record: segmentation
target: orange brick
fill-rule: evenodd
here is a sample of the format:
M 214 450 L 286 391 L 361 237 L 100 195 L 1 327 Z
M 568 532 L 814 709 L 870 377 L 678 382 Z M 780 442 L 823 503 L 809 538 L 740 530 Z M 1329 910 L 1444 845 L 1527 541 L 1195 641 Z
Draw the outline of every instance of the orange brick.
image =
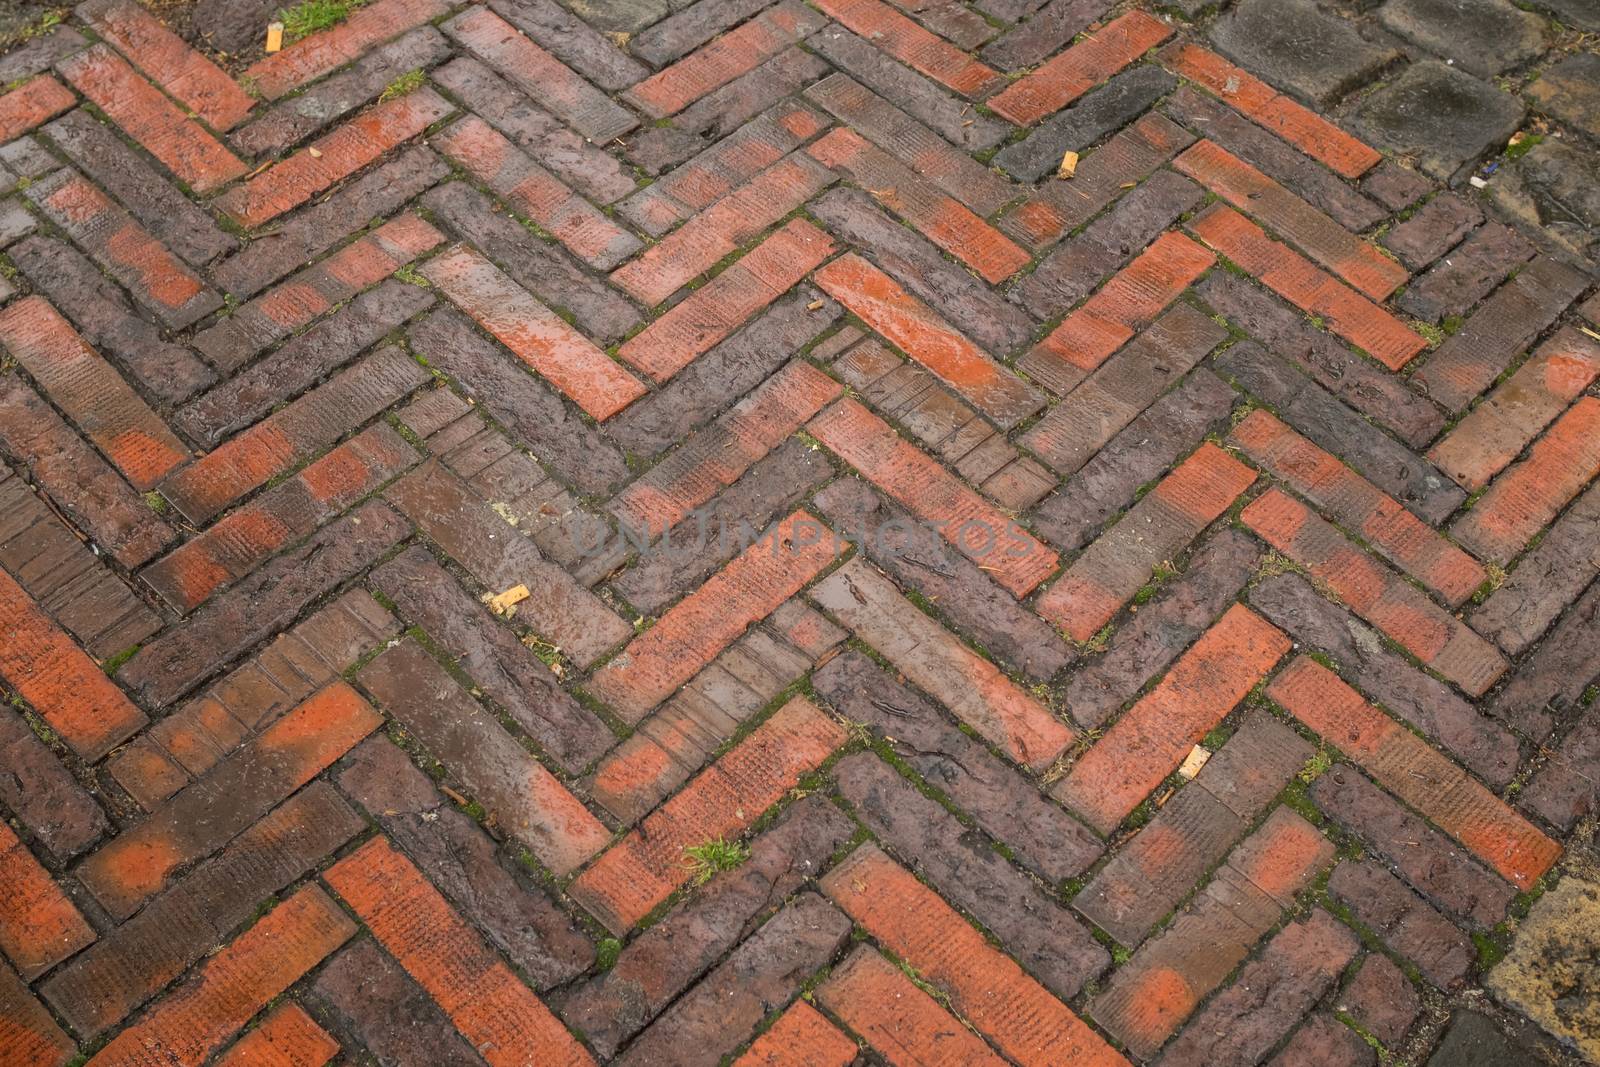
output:
M 440 132 L 431 142 L 507 202 L 516 211 L 533 221 L 589 266 L 602 270 L 611 268 L 640 247 L 640 241 L 576 193 L 475 115 L 469 115 Z
M 7 573 L 0 570 L 0 632 L 6 635 L 0 646 L 0 675 L 79 756 L 93 763 L 149 721 L 83 651 L 45 613 Z
M 224 132 L 236 124 L 254 107 L 254 100 L 222 70 L 161 23 L 159 19 L 132 0 L 95 0 L 76 9 L 77 14 L 88 22 L 103 39 L 109 41 L 166 92 L 194 112 L 213 129 Z
M 1176 231 L 1164 233 L 1070 315 L 1027 356 L 1023 368 L 1058 394 L 1066 394 L 1156 317 L 1215 262 L 1215 256 L 1200 245 Z
M 101 357 L 43 297 L 35 295 L 13 303 L 0 312 L 0 341 L 59 407 L 113 463 L 136 489 L 149 490 L 190 457 L 186 447 L 105 359 Z
M 216 1061 L 217 1067 L 321 1067 L 339 1053 L 339 1044 L 325 1031 L 294 1001 L 285 1001 L 271 1011 L 258 1026 L 249 1032 Z
M 1356 179 L 1383 159 L 1380 153 L 1252 75 L 1205 48 L 1188 41 L 1178 41 L 1164 49 L 1157 57 L 1169 70 L 1206 88 L 1244 115 L 1279 136 L 1345 178 Z
M 541 109 L 552 113 L 596 145 L 604 145 L 636 126 L 637 118 L 493 12 L 482 6 L 472 6 L 442 25 L 444 31 L 531 97 Z
M 122 1031 L 91 1062 L 97 1067 L 144 1067 L 158 1063 L 198 1067 L 256 1013 L 356 933 L 356 926 L 321 889 L 313 885 L 296 892 L 202 965 L 198 973 L 161 1001 L 138 1023 Z
M 1403 267 L 1258 170 L 1211 141 L 1202 139 L 1175 159 L 1173 167 L 1200 182 L 1236 208 L 1250 214 L 1372 300 L 1383 301 L 1410 277 Z
M 1451 532 L 1459 542 L 1480 556 L 1503 563 L 1512 560 L 1600 471 L 1600 398 L 1585 396 L 1572 406 L 1529 451 L 1528 457 L 1499 476 L 1466 514 L 1452 525 Z
M 695 52 L 629 89 L 623 97 L 655 118 L 663 118 L 677 113 L 698 99 L 756 68 L 762 63 L 809 36 L 825 23 L 823 18 L 795 0 L 787 0 L 711 41 Z
M 1469 411 L 1428 454 L 1429 458 L 1460 485 L 1472 491 L 1481 487 L 1518 457 L 1529 442 L 1600 376 L 1600 344 L 1568 326 L 1544 344 L 1481 404 Z
M 1002 75 L 879 0 L 818 0 L 818 7 L 856 34 L 899 61 L 969 99 L 980 99 L 1005 81 Z
M 586 688 L 632 725 L 707 665 L 750 626 L 769 615 L 836 559 L 842 546 L 827 528 L 805 511 L 796 511 L 766 532 L 693 593 L 674 606 L 655 625 L 632 640 L 621 654 L 596 672 Z
M 1217 518 L 1255 481 L 1255 472 L 1213 444 L 1205 443 L 1134 505 L 1121 520 L 1086 549 L 1036 604 L 1037 613 L 1064 629 L 1075 641 L 1088 641 L 1140 590 L 1157 566 L 1172 558 Z
M 94 941 L 96 936 L 81 914 L 8 824 L 0 820 L 0 883 L 6 890 L 0 897 L 0 949 L 25 980 L 31 980 Z
M 950 1007 L 991 1040 L 1009 1058 L 1024 1067 L 1069 1063 L 1079 1067 L 1126 1067 L 1127 1061 L 1059 1000 L 986 939 L 951 906 L 870 842 L 861 846 L 820 881 L 823 892 L 877 942 L 950 997 Z
M 1479 563 L 1375 486 L 1264 409 L 1256 409 L 1233 429 L 1229 440 L 1240 447 L 1246 455 L 1278 479 L 1285 482 L 1344 527 L 1352 531 L 1392 563 L 1409 573 L 1456 608 L 1481 586 L 1489 575 Z
M 260 174 L 216 199 L 215 206 L 245 228 L 255 228 L 303 203 L 368 164 L 449 114 L 453 107 L 432 90 L 426 88 L 379 103 Z M 358 11 L 343 26 L 385 5 L 381 2 Z
M 843 390 L 838 383 L 803 360 L 790 361 L 710 426 L 704 429 L 617 495 L 611 508 L 623 522 L 654 536 L 665 532 L 705 504 L 796 431 Z
M 1135 9 L 1097 30 L 1090 31 L 1087 39 L 1068 48 L 990 100 L 989 105 L 997 114 L 1019 125 L 1030 125 L 1065 106 L 1136 60 L 1146 51 L 1165 40 L 1173 31 L 1164 21 Z
M 1355 613 L 1378 627 L 1424 663 L 1474 696 L 1481 696 L 1507 668 L 1507 662 L 1492 645 L 1342 536 L 1337 530 L 1300 503 L 1274 487 L 1242 511 L 1240 519 L 1266 541 L 1324 582 Z
M 185 328 L 222 305 L 223 299 L 100 189 L 67 167 L 31 186 L 28 194 L 45 214 L 72 237 L 142 304 L 173 330 Z
M 393 273 L 398 268 L 445 241 L 443 235 L 417 215 L 408 213 L 399 215 L 321 261 L 308 266 L 266 294 L 261 295 L 196 335 L 192 344 L 215 366 L 225 372 L 238 368 L 265 349 Z
M 268 100 L 274 100 L 360 56 L 373 46 L 447 13 L 450 6 L 440 0 L 379 0 L 358 9 L 337 25 L 296 42 L 280 52 L 269 55 L 255 63 L 244 72 L 244 80 Z
M 645 304 L 654 306 L 712 267 L 826 187 L 834 177 L 804 154 L 796 153 L 781 159 L 649 249 L 611 274 L 611 281 Z
M 901 438 L 892 427 L 854 399 L 844 398 L 813 419 L 807 429 L 848 464 L 917 517 L 938 524 L 943 537 L 1017 598 L 1026 595 L 1057 569 L 1059 556 L 917 447 Z
M 836 249 L 830 236 L 799 217 L 788 223 L 619 348 L 617 356 L 661 383 L 735 331 L 745 321 L 783 295 Z
M 849 1067 L 856 1059 L 859 1047 L 804 1000 L 796 1000 L 778 1019 L 735 1063 L 733 1067 Z
M 66 79 L 182 181 L 200 194 L 208 193 L 246 172 L 246 165 L 144 79 L 108 46 L 101 43 L 61 61 L 57 68 Z
M 62 1067 L 75 1052 L 75 1045 L 58 1026 L 47 1009 L 30 994 L 26 986 L 6 967 L 0 965 L 0 1049 L 17 1067 Z
M 904 598 L 890 581 L 857 556 L 814 588 L 812 598 L 881 654 L 918 687 L 935 696 L 971 728 L 1016 762 L 1040 772 L 1049 766 L 1073 740 L 1072 730 L 996 668 Z
M 72 107 L 77 102 L 72 92 L 55 79 L 47 75 L 41 75 L 30 80 L 19 87 L 0 96 L 0 143 L 8 142 L 28 132 Z
M 1305 312 L 1325 318 L 1329 331 L 1359 347 L 1392 370 L 1399 370 L 1426 347 L 1426 340 L 1380 307 L 1340 283 L 1284 245 L 1268 237 L 1264 231 L 1242 215 L 1218 203 L 1195 218 L 1189 228 L 1207 244 L 1256 277 L 1269 288 Z
M 568 893 L 617 935 L 627 931 L 694 876 L 684 850 L 713 840 L 736 838 L 847 739 L 843 728 L 804 697 L 796 696 L 648 817 L 572 883 Z
M 965 206 L 847 127 L 839 127 L 808 147 L 809 154 L 825 165 L 846 174 L 855 184 L 908 221 L 941 248 L 973 269 L 988 282 L 997 285 L 1029 264 L 1031 256 Z
M 595 1062 L 537 996 L 526 987 L 410 861 L 380 835 L 329 869 L 323 878 L 357 914 L 375 937 L 441 1008 L 464 1037 L 492 1067 L 586 1065 Z
M 418 454 L 390 425 L 379 423 L 330 451 L 283 484 L 229 515 L 140 572 L 140 578 L 177 609 L 186 614 L 209 597 L 221 585 L 244 576 L 285 545 L 308 534 L 381 487 L 387 481 L 418 460 Z
M 1560 845 L 1538 830 L 1467 773 L 1366 700 L 1331 671 L 1307 657 L 1299 657 L 1270 685 L 1267 695 L 1371 774 L 1374 779 L 1422 814 L 1523 891 L 1529 890 L 1563 853 Z
M 1278 924 L 1281 914 L 1335 857 L 1335 845 L 1298 814 L 1280 805 L 1217 869 L 1211 881 L 1179 912 L 1172 923 L 1111 977 L 1108 988 L 1088 1005 L 1092 1017 L 1140 1058 L 1149 1061 L 1199 1004 L 1244 960 L 1256 942 Z
M 853 252 L 839 258 L 816 273 L 815 282 L 883 336 L 954 389 L 1001 426 L 1008 429 L 1045 405 L 1042 397 L 1019 378 L 1001 366 L 935 312 L 905 290 L 889 276 Z
M 816 992 L 816 1000 L 844 1022 L 895 1067 L 999 1067 L 1006 1062 L 899 969 L 868 946 L 862 945 L 834 970 Z
M 178 868 L 212 853 L 341 756 L 383 722 L 381 716 L 345 683 L 339 681 L 315 694 L 273 722 L 253 740 L 212 769 L 207 778 L 178 793 L 160 809 L 104 844 L 77 868 L 78 877 L 102 905 L 117 918 L 124 918 L 167 884 Z
M 309 458 L 428 380 L 427 372 L 407 354 L 394 346 L 371 354 L 182 469 L 162 484 L 161 492 L 189 520 L 198 525 L 209 521 L 238 499 Z
M 1288 637 L 1244 606 L 1235 604 L 1181 656 L 1161 682 L 1111 727 L 1074 766 L 1052 793 L 1102 833 L 1109 834 L 1178 766 L 1200 740 L 1215 727 L 1292 646 Z
M 488 332 L 597 421 L 604 421 L 644 394 L 646 387 L 579 332 L 474 250 L 458 244 L 427 263 L 421 272 Z

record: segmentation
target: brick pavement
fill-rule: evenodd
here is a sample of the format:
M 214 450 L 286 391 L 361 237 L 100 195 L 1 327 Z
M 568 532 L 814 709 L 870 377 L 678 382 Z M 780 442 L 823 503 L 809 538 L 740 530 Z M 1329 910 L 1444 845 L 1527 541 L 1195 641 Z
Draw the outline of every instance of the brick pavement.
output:
M 1020 1064 L 1341 1067 L 1600 1063 L 1600 940 L 1581 917 L 1600 910 L 1600 301 L 1593 258 L 1600 229 L 1600 18 L 1586 2 L 987 0 L 374 0 L 272 56 L 210 41 L 257 41 L 272 4 L 91 0 L 0 54 L 0 754 L 0 1064 Z

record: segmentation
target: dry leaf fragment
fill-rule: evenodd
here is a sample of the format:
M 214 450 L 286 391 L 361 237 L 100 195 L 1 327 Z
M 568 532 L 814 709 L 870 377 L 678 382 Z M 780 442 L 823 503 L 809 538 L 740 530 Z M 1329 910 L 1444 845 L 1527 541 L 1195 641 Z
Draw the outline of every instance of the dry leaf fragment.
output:
M 313 158 L 321 158 L 322 154 L 320 150 L 314 146 L 310 146 L 307 150 L 309 155 Z
M 283 22 L 274 22 L 268 25 L 264 52 L 273 53 L 281 50 L 283 42 L 284 26 Z
M 490 609 L 500 615 L 504 615 L 513 607 L 530 596 L 530 591 L 525 585 L 519 584 L 506 590 L 492 598 L 489 603 Z
M 1063 180 L 1072 178 L 1075 173 L 1079 158 L 1079 153 L 1069 150 L 1064 153 L 1056 176 Z
M 820 299 L 810 302 L 807 306 L 807 311 L 813 311 L 821 309 L 824 305 L 824 300 Z

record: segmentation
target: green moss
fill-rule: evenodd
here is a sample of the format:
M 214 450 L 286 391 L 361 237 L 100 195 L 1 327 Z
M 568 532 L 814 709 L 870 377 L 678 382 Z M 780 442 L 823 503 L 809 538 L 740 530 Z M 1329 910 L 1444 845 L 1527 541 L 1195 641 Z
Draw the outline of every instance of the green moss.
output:
M 596 956 L 596 968 L 602 972 L 608 971 L 614 966 L 621 953 L 622 945 L 621 941 L 615 938 L 604 938 L 597 947 Z

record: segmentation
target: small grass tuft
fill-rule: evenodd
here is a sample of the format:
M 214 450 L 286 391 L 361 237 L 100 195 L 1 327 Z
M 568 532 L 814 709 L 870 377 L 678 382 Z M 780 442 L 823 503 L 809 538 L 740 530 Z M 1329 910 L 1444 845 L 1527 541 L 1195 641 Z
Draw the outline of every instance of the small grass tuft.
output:
M 425 81 L 425 73 L 420 69 L 414 69 L 396 78 L 385 87 L 379 98 L 380 103 L 386 101 L 412 93 L 421 88 Z
M 283 22 L 286 41 L 294 41 L 330 27 L 346 19 L 354 10 L 362 5 L 362 0 L 302 0 L 302 2 L 279 11 L 279 21 Z
M 699 845 L 684 847 L 686 865 L 692 874 L 693 885 L 701 885 L 708 881 L 717 873 L 737 868 L 749 858 L 750 851 L 747 845 L 718 838 Z

